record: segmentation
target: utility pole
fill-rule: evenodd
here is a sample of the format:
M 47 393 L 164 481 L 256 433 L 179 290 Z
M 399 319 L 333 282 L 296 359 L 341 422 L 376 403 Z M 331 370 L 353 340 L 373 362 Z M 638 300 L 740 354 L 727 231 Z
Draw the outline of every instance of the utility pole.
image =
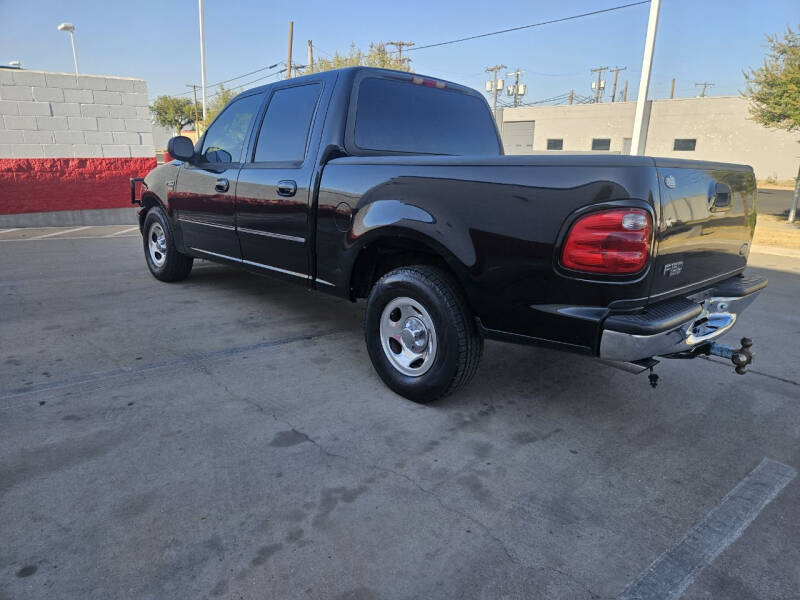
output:
M 625 83 L 623 94 L 623 102 L 627 102 L 628 92 L 628 80 L 626 80 Z
M 514 76 L 515 78 L 513 90 L 513 105 L 515 108 L 519 106 L 519 97 L 523 94 L 520 91 L 519 76 L 525 72 L 518 69 L 512 73 L 507 73 L 507 77 Z
M 498 80 L 497 77 L 497 73 L 501 70 L 507 68 L 506 65 L 496 65 L 492 67 L 487 67 L 485 71 L 488 73 L 493 73 L 492 87 L 493 95 L 493 114 L 496 120 L 497 96 L 497 91 L 498 93 L 497 84 Z
M 612 103 L 615 102 L 616 96 L 617 87 L 618 75 L 620 71 L 626 70 L 627 67 L 623 67 L 621 68 L 617 67 L 609 71 L 614 73 L 614 78 L 612 96 L 612 100 L 611 98 Z
M 599 103 L 600 99 L 601 85 L 601 76 L 603 71 L 608 70 L 609 67 L 605 66 L 607 67 L 603 67 L 592 69 L 591 70 L 592 73 L 597 72 L 597 80 L 595 90 L 595 103 Z
M 675 83 L 675 78 L 672 78 L 671 82 L 670 99 L 674 99 Z
M 195 131 L 199 136 L 199 121 L 197 95 L 197 90 L 198 86 L 194 84 L 186 84 L 187 87 L 191 87 L 193 91 L 194 101 L 195 125 Z
M 313 47 L 312 40 L 307 40 L 307 60 L 309 72 L 313 71 Z
M 415 42 L 405 41 L 390 41 L 385 43 L 385 45 L 390 46 L 396 46 L 398 54 L 398 59 L 401 63 L 404 61 L 402 53 L 404 47 L 411 47 L 415 45 Z
M 716 84 L 708 82 L 702 82 L 700 83 L 695 83 L 696 88 L 697 87 L 702 86 L 702 90 L 700 94 L 700 97 L 705 97 L 706 89 L 708 87 L 712 87 Z
M 647 101 L 652 64 L 661 0 L 651 0 L 642 66 L 635 112 L 634 129 L 632 134 L 631 155 L 639 155 L 644 154 L 648 122 L 645 124 L 644 115 Z
M 288 79 L 292 77 L 292 58 L 293 36 L 293 21 L 290 21 L 289 25 L 288 48 L 287 69 L 287 73 L 286 78 Z
M 198 0 L 199 4 L 199 24 L 200 32 L 201 66 L 202 105 L 203 122 L 207 117 L 206 94 L 206 72 L 205 49 L 205 38 L 204 19 L 203 0 Z
M 569 104 L 571 105 L 573 104 L 574 96 L 574 90 L 573 88 L 570 92 L 569 97 Z

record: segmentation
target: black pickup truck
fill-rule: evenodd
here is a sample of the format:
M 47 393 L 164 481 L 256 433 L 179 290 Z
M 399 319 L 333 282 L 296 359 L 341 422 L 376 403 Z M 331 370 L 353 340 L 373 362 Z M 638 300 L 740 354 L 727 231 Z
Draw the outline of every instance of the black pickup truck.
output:
M 485 338 L 539 344 L 596 357 L 635 372 L 651 371 L 657 357 L 690 358 L 706 353 L 729 357 L 741 374 L 752 357 L 747 338 L 737 350 L 715 342 L 767 284 L 765 279 L 744 274 L 756 217 L 756 189 L 752 168 L 738 165 L 609 154 L 506 156 L 488 104 L 478 91 L 416 74 L 368 68 L 348 68 L 285 80 L 242 92 L 226 106 L 195 145 L 186 137 L 174 137 L 167 148 L 173 160 L 146 176 L 137 203 L 147 267 L 162 282 L 187 278 L 197 257 L 279 277 L 352 300 L 367 298 L 364 328 L 367 349 L 376 371 L 391 390 L 416 401 L 430 401 L 453 391 L 475 374 Z

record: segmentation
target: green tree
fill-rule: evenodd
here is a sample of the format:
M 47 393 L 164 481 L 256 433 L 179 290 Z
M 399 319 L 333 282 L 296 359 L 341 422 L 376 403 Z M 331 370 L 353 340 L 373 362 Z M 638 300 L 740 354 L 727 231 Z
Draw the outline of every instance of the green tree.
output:
M 206 119 L 201 122 L 202 129 L 205 130 L 228 103 L 231 100 L 239 93 L 229 88 L 225 88 L 222 84 L 218 84 L 218 90 L 207 100 Z
M 195 122 L 195 108 L 192 101 L 188 98 L 174 97 L 165 95 L 161 95 L 156 98 L 150 108 L 152 114 L 156 123 L 174 130 L 178 136 L 181 130 L 186 126 Z
M 751 117 L 757 122 L 767 127 L 781 129 L 791 132 L 800 131 L 800 33 L 793 31 L 790 27 L 781 35 L 767 35 L 768 53 L 761 67 L 744 72 L 747 84 L 745 95 L 751 100 L 750 111 Z M 789 222 L 794 221 L 800 196 L 800 167 L 795 187 L 792 209 L 789 215 Z
M 407 59 L 400 59 L 387 49 L 385 43 L 371 43 L 367 52 L 358 49 L 355 44 L 351 44 L 348 54 L 344 55 L 335 52 L 333 57 L 327 58 L 321 57 L 317 59 L 312 67 L 305 70 L 305 74 L 324 71 L 353 66 L 366 66 L 398 70 L 409 72 L 410 68 Z

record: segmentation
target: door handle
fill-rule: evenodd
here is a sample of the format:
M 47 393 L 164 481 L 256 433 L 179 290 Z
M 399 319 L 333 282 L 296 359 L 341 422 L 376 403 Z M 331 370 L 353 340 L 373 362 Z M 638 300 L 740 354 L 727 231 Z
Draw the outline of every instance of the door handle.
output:
M 297 185 L 295 181 L 291 180 L 283 180 L 278 182 L 277 187 L 277 194 L 283 196 L 290 197 L 295 195 L 297 190 Z
M 215 191 L 223 193 L 229 191 L 229 180 L 225 178 L 220 178 L 216 180 L 215 187 Z

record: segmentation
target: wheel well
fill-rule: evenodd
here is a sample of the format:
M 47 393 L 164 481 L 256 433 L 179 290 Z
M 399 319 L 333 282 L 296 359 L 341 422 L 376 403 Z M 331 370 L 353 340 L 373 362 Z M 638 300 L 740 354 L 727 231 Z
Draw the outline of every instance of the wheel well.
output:
M 401 238 L 383 238 L 366 245 L 362 248 L 354 264 L 351 276 L 350 289 L 350 298 L 354 301 L 359 298 L 366 298 L 375 282 L 388 272 L 398 267 L 419 264 L 437 266 L 455 276 L 453 270 L 439 253 L 429 246 L 416 240 Z
M 143 231 L 145 219 L 149 210 L 160 205 L 156 197 L 150 194 L 145 194 L 141 199 L 140 209 L 138 212 L 139 227 L 141 232 Z

